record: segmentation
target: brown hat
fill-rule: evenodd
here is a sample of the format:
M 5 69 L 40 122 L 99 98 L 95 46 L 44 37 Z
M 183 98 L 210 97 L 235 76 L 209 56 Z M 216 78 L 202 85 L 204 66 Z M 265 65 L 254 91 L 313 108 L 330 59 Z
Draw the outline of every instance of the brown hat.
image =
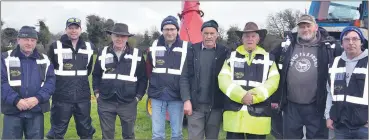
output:
M 134 34 L 129 33 L 128 29 L 128 25 L 127 25 L 123 23 L 115 23 L 115 24 L 112 29 L 113 30 L 107 30 L 106 32 L 111 35 L 112 34 L 122 35 L 130 37 L 135 35 L 132 35 Z
M 305 14 L 301 16 L 298 20 L 297 25 L 299 25 L 301 23 L 305 23 L 316 24 L 315 18 L 314 17 L 310 15 Z
M 264 39 L 267 33 L 267 30 L 265 29 L 259 29 L 256 23 L 252 22 L 247 22 L 244 27 L 243 31 L 236 31 L 236 34 L 241 38 L 243 37 L 241 36 L 245 33 L 250 32 L 255 32 L 259 34 L 260 38 L 260 42 Z

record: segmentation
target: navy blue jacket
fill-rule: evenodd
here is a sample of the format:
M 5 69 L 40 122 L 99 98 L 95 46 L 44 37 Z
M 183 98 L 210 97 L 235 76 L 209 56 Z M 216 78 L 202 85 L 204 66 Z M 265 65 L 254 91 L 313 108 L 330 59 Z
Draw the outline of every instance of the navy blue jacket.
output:
M 54 65 L 56 75 L 56 86 L 55 93 L 52 98 L 53 101 L 60 101 L 74 103 L 90 101 L 91 97 L 90 86 L 89 87 L 88 75 L 92 72 L 93 58 L 92 54 L 88 59 L 88 55 L 79 53 L 80 49 L 86 49 L 87 47 L 84 40 L 80 36 L 77 45 L 76 50 L 74 49 L 71 41 L 66 34 L 59 39 L 62 44 L 62 49 L 70 49 L 73 53 L 72 52 L 73 57 L 70 59 L 63 59 L 63 62 L 58 62 L 58 52 L 55 52 L 55 49 L 57 49 L 57 42 L 52 43 L 48 52 L 48 55 L 52 64 Z M 74 71 L 80 71 L 87 70 L 87 75 L 80 75 L 68 76 L 58 75 L 56 72 L 60 65 L 67 66 L 66 63 L 70 66 L 69 70 Z M 96 49 L 91 42 L 91 49 L 96 53 Z M 88 67 L 87 65 L 88 62 Z
M 93 87 L 94 91 L 99 90 L 99 98 L 113 100 L 117 99 L 118 101 L 127 103 L 133 101 L 136 97 L 140 99 L 143 97 L 146 92 L 147 84 L 147 78 L 145 70 L 145 60 L 143 56 L 141 51 L 137 51 L 138 55 L 141 59 L 137 61 L 136 69 L 134 75 L 137 79 L 137 81 L 128 81 L 136 78 L 130 77 L 124 80 L 119 79 L 118 75 L 130 75 L 131 71 L 131 67 L 133 63 L 132 58 L 128 58 L 128 56 L 132 56 L 135 50 L 127 45 L 125 51 L 121 54 L 119 62 L 111 44 L 106 50 L 106 54 L 111 54 L 114 56 L 112 57 L 104 59 L 106 60 L 110 58 L 111 62 L 105 64 L 106 71 L 102 70 L 101 61 L 99 58 L 102 54 L 103 49 L 99 51 L 98 56 L 95 63 L 93 73 Z M 104 73 L 109 74 L 114 76 L 116 78 L 110 79 L 102 79 Z
M 169 101 L 174 100 L 181 101 L 180 85 L 179 83 L 181 74 L 170 74 L 169 69 L 174 69 L 179 70 L 181 63 L 182 52 L 175 51 L 174 49 L 179 50 L 185 47 L 192 46 L 189 42 L 187 46 L 183 46 L 183 41 L 177 36 L 176 40 L 169 49 L 166 43 L 162 34 L 157 41 L 157 47 L 165 47 L 167 51 L 160 50 L 155 53 L 156 57 L 154 62 L 152 55 L 152 51 L 148 52 L 147 59 L 147 66 L 146 66 L 149 79 L 148 97 L 156 99 Z M 153 72 L 154 68 L 159 69 L 167 69 L 162 73 Z M 152 64 L 155 63 L 155 66 Z
M 20 101 L 18 100 L 31 97 L 36 97 L 40 103 L 30 110 L 21 112 L 42 112 L 40 105 L 41 104 L 50 102 L 49 100 L 55 89 L 55 79 L 54 68 L 51 63 L 48 69 L 46 75 L 46 80 L 41 88 L 42 81 L 38 65 L 35 60 L 40 58 L 40 52 L 39 54 L 35 48 L 34 52 L 27 58 L 20 50 L 19 45 L 11 54 L 11 56 L 19 57 L 20 61 L 21 71 L 21 85 L 19 89 L 19 94 L 14 89 L 8 82 L 8 78 L 7 71 L 5 63 L 5 58 L 8 56 L 3 52 L 1 62 L 2 62 L 1 73 L 1 93 L 2 107 L 4 103 L 8 106 L 13 106 L 9 108 L 1 111 L 5 114 L 17 114 L 22 113 L 16 108 L 16 104 Z

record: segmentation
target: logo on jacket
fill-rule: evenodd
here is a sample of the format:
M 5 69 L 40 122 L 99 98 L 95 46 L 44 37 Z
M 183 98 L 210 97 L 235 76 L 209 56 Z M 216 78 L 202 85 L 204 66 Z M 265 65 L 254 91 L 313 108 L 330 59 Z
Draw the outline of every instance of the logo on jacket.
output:
M 343 89 L 343 86 L 334 86 L 334 91 L 336 91 L 334 92 L 339 91 Z
M 236 72 L 235 75 L 235 77 L 239 79 L 243 77 L 244 77 L 244 73 L 242 72 Z
M 107 68 L 106 71 L 106 73 L 112 72 L 116 69 L 112 68 Z
M 156 63 L 159 65 L 162 65 L 166 62 L 162 59 L 158 59 L 157 61 L 156 59 Z
M 65 69 L 69 69 L 70 70 L 73 66 L 73 64 L 69 63 L 65 63 L 64 66 Z
M 17 77 L 21 75 L 21 72 L 18 70 L 10 70 L 10 75 L 13 77 Z

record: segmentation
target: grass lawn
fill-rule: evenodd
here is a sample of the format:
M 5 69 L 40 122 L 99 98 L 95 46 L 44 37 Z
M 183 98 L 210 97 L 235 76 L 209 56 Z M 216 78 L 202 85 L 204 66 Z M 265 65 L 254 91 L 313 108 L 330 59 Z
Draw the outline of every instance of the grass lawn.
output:
M 142 101 L 138 104 L 137 113 L 137 117 L 135 127 L 135 131 L 136 139 L 151 139 L 152 134 L 151 129 L 151 121 L 150 117 L 147 116 L 146 109 L 146 99 L 147 97 L 145 96 Z M 96 133 L 94 135 L 94 139 L 101 139 L 102 135 L 100 126 L 99 117 L 97 113 L 97 104 L 95 99 L 92 99 L 91 115 L 92 119 L 93 126 L 96 130 Z M 64 138 L 67 139 L 79 139 L 79 138 L 75 129 L 75 125 L 73 117 L 72 117 L 66 134 Z M 122 139 L 121 132 L 121 126 L 119 118 L 117 116 L 116 125 L 115 123 L 116 128 L 115 133 L 115 139 Z M 50 115 L 49 113 L 45 113 L 45 136 L 50 129 Z M 166 128 L 166 138 L 170 140 L 170 127 L 168 122 L 167 121 Z M 185 125 L 183 128 L 183 132 L 184 140 L 188 138 L 187 128 Z M 225 139 L 225 133 L 222 129 L 220 133 L 219 139 Z M 1 114 L 0 129 L 0 136 L 2 132 L 2 116 Z M 268 135 L 266 139 L 274 139 L 272 136 Z

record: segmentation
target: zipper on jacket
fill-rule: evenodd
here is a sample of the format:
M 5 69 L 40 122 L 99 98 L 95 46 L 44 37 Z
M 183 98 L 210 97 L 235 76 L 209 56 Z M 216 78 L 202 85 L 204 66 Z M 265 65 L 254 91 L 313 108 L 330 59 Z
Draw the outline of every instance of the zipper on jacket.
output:
M 77 54 L 74 49 L 74 47 L 72 47 L 73 55 L 74 53 L 74 58 L 73 62 L 78 62 L 76 60 L 76 56 Z M 77 99 L 76 95 L 78 92 L 77 88 L 76 91 L 74 95 L 74 101 L 78 100 Z M 76 66 L 75 68 L 74 66 L 76 77 L 78 75 L 77 72 Z M 76 46 L 76 48 L 77 48 L 77 47 Z
M 28 63 L 24 63 L 26 64 L 26 71 L 25 75 L 24 75 L 26 79 L 25 78 L 26 84 L 26 96 L 24 97 L 28 97 L 28 92 L 29 80 L 28 76 L 30 75 L 28 74 L 29 68 L 29 64 Z M 27 61 L 30 59 L 27 57 L 26 60 Z

